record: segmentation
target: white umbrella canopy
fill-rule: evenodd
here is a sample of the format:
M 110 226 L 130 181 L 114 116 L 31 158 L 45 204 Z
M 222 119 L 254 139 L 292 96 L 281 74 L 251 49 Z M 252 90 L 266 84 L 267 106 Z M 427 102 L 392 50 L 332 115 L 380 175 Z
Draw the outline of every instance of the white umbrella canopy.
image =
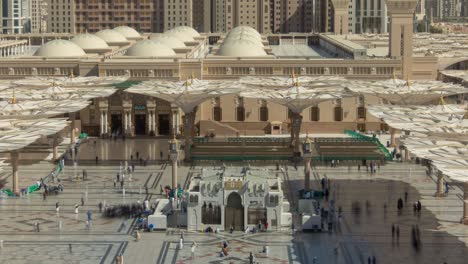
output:
M 462 135 L 468 132 L 468 120 L 463 119 L 463 112 L 465 111 L 465 107 L 461 105 L 447 105 L 442 108 L 439 106 L 405 106 L 383 105 L 373 105 L 368 107 L 369 113 L 377 117 L 382 119 L 390 126 L 397 129 L 428 134 L 457 134 Z
M 27 77 L 27 78 L 14 81 L 13 83 L 19 86 L 37 87 L 41 87 L 43 88 L 51 86 L 70 87 L 79 87 L 114 86 L 119 83 L 126 81 L 130 77 L 126 76 L 111 76 L 97 77 L 99 76 L 81 77 L 82 76 L 75 77 L 71 76 L 67 77 L 48 77 L 37 76 L 33 77 Z
M 38 119 L 32 119 L 26 120 L 10 119 L 0 120 L 0 153 L 4 152 L 8 152 L 21 149 L 33 143 L 44 136 L 52 135 L 61 131 L 69 125 L 69 121 L 64 118 L 55 118 L 51 119 L 42 118 Z
M 468 93 L 468 89 L 460 85 L 451 83 L 447 83 L 439 81 L 406 81 L 395 79 L 390 79 L 388 80 L 372 82 L 364 81 L 348 81 L 346 85 L 349 90 L 358 94 L 367 94 L 376 96 L 385 100 L 393 104 L 408 105 L 422 105 L 434 102 L 440 98 L 456 94 Z
M 51 117 L 64 114 L 69 113 L 77 112 L 87 107 L 91 102 L 87 100 L 68 100 L 55 101 L 45 100 L 24 101 L 15 103 L 0 102 L 0 119 L 9 119 L 14 118 L 21 119 L 25 119 L 42 118 Z
M 431 160 L 433 165 L 444 174 L 456 181 L 464 182 L 468 182 L 468 136 L 464 140 L 448 139 L 442 139 L 431 137 L 415 137 L 414 136 L 403 139 L 404 145 L 415 155 L 421 158 Z
M 124 91 L 128 92 L 145 95 L 162 99 L 176 105 L 182 109 L 184 113 L 190 113 L 199 105 L 206 100 L 211 98 L 229 94 L 236 94 L 240 92 L 240 86 L 237 81 L 225 80 L 207 80 L 189 79 L 185 81 L 177 81 L 159 80 L 145 81 L 139 84 L 132 86 Z
M 0 91 L 0 98 L 8 99 L 14 97 L 20 101 L 23 100 L 63 100 L 74 99 L 78 100 L 85 99 L 90 99 L 102 97 L 107 97 L 118 91 L 114 88 L 110 87 L 64 87 L 56 85 L 55 86 L 37 87 L 17 87 L 5 89 Z
M 244 88 L 240 95 L 247 98 L 264 99 L 286 106 L 294 113 L 299 114 L 308 107 L 315 105 L 321 102 L 339 99 L 347 97 L 355 96 L 347 91 L 343 85 L 346 81 L 344 78 L 332 76 L 322 76 L 318 77 L 267 77 L 263 78 L 245 77 L 241 78 L 240 81 Z

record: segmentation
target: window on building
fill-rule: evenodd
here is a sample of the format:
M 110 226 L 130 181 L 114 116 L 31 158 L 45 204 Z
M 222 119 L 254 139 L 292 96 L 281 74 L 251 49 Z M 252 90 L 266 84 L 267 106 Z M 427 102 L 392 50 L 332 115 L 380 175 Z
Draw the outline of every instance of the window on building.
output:
M 343 119 L 343 110 L 341 106 L 338 106 L 334 108 L 334 121 L 342 121 Z
M 221 224 L 221 207 L 216 205 L 214 207 L 211 202 L 207 205 L 205 201 L 202 207 L 202 223 L 205 224 Z
M 310 118 L 311 121 L 319 121 L 320 119 L 320 111 L 319 107 L 315 106 L 313 107 L 311 107 Z
M 222 121 L 222 108 L 218 106 L 214 106 L 216 107 L 213 107 L 213 120 L 216 121 Z
M 260 108 L 260 121 L 268 121 L 269 117 L 268 107 L 264 106 L 263 106 L 261 107 Z
M 365 119 L 366 117 L 366 108 L 362 106 L 360 107 L 358 107 L 357 110 L 357 115 L 358 119 Z
M 245 121 L 245 108 L 242 106 L 240 106 L 236 108 L 236 120 L 239 121 Z

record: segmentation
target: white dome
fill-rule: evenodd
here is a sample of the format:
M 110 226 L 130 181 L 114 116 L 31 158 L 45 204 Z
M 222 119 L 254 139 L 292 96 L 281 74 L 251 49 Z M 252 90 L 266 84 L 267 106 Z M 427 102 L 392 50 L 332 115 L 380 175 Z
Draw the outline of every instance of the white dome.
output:
M 148 38 L 152 41 L 156 43 L 162 44 L 171 48 L 185 48 L 186 46 L 183 41 L 182 41 L 179 39 L 178 38 L 167 35 L 161 34 L 153 34 Z
M 225 37 L 228 38 L 242 38 L 251 39 L 260 42 L 262 42 L 262 38 L 251 32 L 247 31 L 232 31 Z
M 93 50 L 110 49 L 110 48 L 104 40 L 94 35 L 85 33 L 87 34 L 81 34 L 76 36 L 70 40 L 72 42 L 76 44 L 84 50 Z
M 179 32 L 187 34 L 192 37 L 197 37 L 201 35 L 196 31 L 196 30 L 191 27 L 185 26 L 178 26 L 168 31 Z
M 117 26 L 119 27 L 115 27 L 113 30 L 118 32 L 122 34 L 122 35 L 128 39 L 137 39 L 141 38 L 141 35 L 134 29 L 130 27 L 126 26 Z
M 125 54 L 126 56 L 149 57 L 164 57 L 175 56 L 176 54 L 172 49 L 164 45 L 155 43 L 151 40 L 142 40 L 144 41 L 140 41 L 128 48 Z
M 173 37 L 178 39 L 183 42 L 190 42 L 194 41 L 193 37 L 186 33 L 178 31 L 169 30 L 169 31 L 164 32 L 163 35 Z
M 221 46 L 217 53 L 217 55 L 221 56 L 240 57 L 248 57 L 265 56 L 267 55 L 263 48 L 250 41 L 246 40 L 236 40 L 238 41 L 233 41 L 229 43 L 226 43 L 222 45 Z
M 118 32 L 113 30 L 107 29 L 103 29 L 105 30 L 98 31 L 95 35 L 100 38 L 104 40 L 107 44 L 124 44 L 128 43 L 128 41 L 125 37 L 125 36 Z
M 259 32 L 253 28 L 249 26 L 238 26 L 231 30 L 231 32 L 241 31 L 245 31 L 253 34 L 261 38 L 261 36 Z
M 34 54 L 34 56 L 51 57 L 80 57 L 86 55 L 83 49 L 76 44 L 70 41 L 66 40 L 53 40 L 46 43 L 39 48 Z

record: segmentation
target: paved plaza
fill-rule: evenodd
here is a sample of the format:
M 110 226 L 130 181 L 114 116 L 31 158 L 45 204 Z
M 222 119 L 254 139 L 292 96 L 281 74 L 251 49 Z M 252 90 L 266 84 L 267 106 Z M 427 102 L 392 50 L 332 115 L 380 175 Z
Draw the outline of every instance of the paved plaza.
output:
M 320 233 L 284 230 L 246 234 L 242 232 L 210 234 L 198 232 L 185 232 L 184 248 L 179 248 L 180 229 L 173 229 L 142 234 L 142 240 L 135 242 L 133 236 L 134 219 L 108 218 L 101 217 L 98 207 L 99 201 L 114 205 L 142 201 L 146 198 L 152 202 L 161 197 L 160 186 L 171 185 L 171 167 L 168 162 L 160 160 L 160 151 L 167 158 L 167 140 L 140 139 L 127 141 L 97 140 L 95 145 L 93 139 L 80 147 L 77 167 L 67 166 L 60 177 L 64 186 L 64 192 L 57 195 L 50 195 L 44 200 L 41 193 L 34 193 L 24 197 L 0 199 L 0 240 L 4 241 L 0 252 L 0 263 L 113 263 L 117 255 L 123 254 L 125 262 L 142 263 L 249 263 L 248 257 L 250 252 L 254 254 L 258 263 L 313 263 L 315 257 L 318 263 L 367 263 L 369 257 L 375 256 L 378 263 L 465 263 L 468 256 L 468 227 L 458 224 L 462 213 L 462 192 L 457 184 L 450 184 L 449 197 L 435 198 L 436 179 L 426 175 L 425 166 L 393 162 L 381 167 L 376 174 L 370 175 L 364 168 L 358 171 L 356 166 L 349 167 L 345 165 L 336 168 L 317 166 L 313 168 L 313 188 L 320 189 L 319 180 L 325 176 L 331 180 L 331 199 L 342 208 L 343 216 L 333 227 Z M 303 167 L 299 165 L 296 171 L 290 163 L 286 175 L 277 171 L 274 163 L 253 163 L 249 166 L 265 168 L 285 179 L 283 188 L 294 212 L 297 205 L 297 191 L 303 188 Z M 30 185 L 49 173 L 56 166 L 49 162 L 29 162 L 19 165 L 20 187 Z M 136 151 L 144 159 L 149 156 L 150 163 L 146 166 L 141 166 L 138 161 L 131 182 L 125 182 L 125 197 L 119 188 L 112 185 L 120 164 L 127 157 L 129 164 L 131 154 L 136 161 Z M 190 179 L 200 173 L 203 166 L 222 165 L 216 162 L 181 165 L 179 169 L 179 183 L 184 187 L 188 186 Z M 418 224 L 421 233 L 422 247 L 416 251 L 411 244 L 411 227 Z M 408 198 L 400 215 L 397 211 L 397 200 L 404 197 L 404 191 L 408 192 Z M 421 201 L 423 208 L 421 214 L 414 214 L 412 205 L 417 199 Z M 219 253 L 224 240 L 229 244 L 228 256 L 220 258 Z M 392 238 L 391 224 L 399 226 L 401 236 Z M 91 230 L 87 230 L 85 223 L 88 210 L 92 212 Z M 81 204 L 81 197 L 85 203 L 77 215 L 74 211 L 75 204 Z M 84 181 L 79 178 L 83 169 L 87 170 L 88 178 Z M 197 245 L 194 260 L 191 254 L 191 246 L 194 241 Z M 264 246 L 269 246 L 269 255 L 259 254 Z M 55 212 L 55 203 L 60 202 L 60 213 Z M 33 230 L 36 222 L 40 225 L 40 232 Z M 11 177 L 10 171 L 4 171 L 2 176 Z M 323 200 L 321 204 L 327 208 L 329 202 Z M 95 163 L 95 155 L 99 155 L 99 163 Z M 239 163 L 226 166 L 246 166 Z

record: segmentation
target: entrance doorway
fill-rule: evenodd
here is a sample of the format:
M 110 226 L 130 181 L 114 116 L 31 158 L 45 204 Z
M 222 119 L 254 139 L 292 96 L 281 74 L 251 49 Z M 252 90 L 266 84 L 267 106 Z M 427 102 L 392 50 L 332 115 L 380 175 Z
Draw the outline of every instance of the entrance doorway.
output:
M 229 230 L 231 226 L 235 229 L 234 230 L 240 231 L 244 231 L 244 208 L 242 204 L 242 200 L 239 194 L 235 192 L 232 192 L 228 197 L 227 201 L 227 205 L 225 209 L 225 230 Z
M 146 114 L 135 114 L 135 134 L 138 135 L 146 135 Z
M 122 132 L 122 114 L 120 113 L 112 113 L 111 116 L 111 133 L 113 134 L 120 135 Z
M 169 135 L 170 133 L 170 123 L 169 114 L 159 114 L 158 117 L 158 122 L 159 128 L 158 126 L 159 134 L 162 135 Z

